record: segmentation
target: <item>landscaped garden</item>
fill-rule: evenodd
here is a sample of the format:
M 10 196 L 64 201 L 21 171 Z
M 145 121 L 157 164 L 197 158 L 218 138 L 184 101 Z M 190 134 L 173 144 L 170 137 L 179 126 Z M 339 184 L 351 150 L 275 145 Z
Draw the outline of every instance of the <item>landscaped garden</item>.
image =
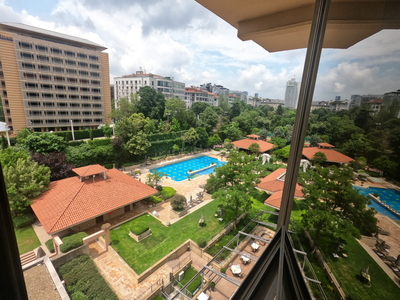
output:
M 180 286 L 182 287 L 186 285 L 193 277 L 197 275 L 198 272 L 194 269 L 191 267 L 184 272 L 184 276 L 182 280 L 180 282 Z M 197 276 L 193 282 L 192 282 L 187 286 L 187 290 L 193 295 L 193 294 L 200 285 L 202 280 L 202 276 Z

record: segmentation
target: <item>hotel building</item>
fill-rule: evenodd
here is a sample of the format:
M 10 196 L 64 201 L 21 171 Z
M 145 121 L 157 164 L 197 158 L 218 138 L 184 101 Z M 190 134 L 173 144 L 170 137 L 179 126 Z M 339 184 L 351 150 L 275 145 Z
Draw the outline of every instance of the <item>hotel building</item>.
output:
M 77 129 L 92 129 L 103 123 L 112 121 L 106 116 L 111 112 L 111 108 L 108 54 L 103 52 L 106 48 L 88 40 L 18 23 L 0 23 L 0 94 L 6 123 L 16 134 L 23 128 L 30 128 L 35 131 L 60 131 L 69 130 L 71 123 Z

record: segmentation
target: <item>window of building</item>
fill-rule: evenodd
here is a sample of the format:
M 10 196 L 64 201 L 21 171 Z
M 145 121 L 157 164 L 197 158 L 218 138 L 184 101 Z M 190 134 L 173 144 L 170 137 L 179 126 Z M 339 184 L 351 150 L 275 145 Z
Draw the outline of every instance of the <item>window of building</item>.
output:
M 68 105 L 68 104 L 63 102 L 59 102 L 57 105 L 59 106 L 57 107 L 67 107 Z
M 71 57 L 75 57 L 75 52 L 69 51 L 64 51 L 65 55 Z
M 54 63 L 62 64 L 63 63 L 63 59 L 57 57 L 53 57 L 52 60 L 53 64 Z
M 47 115 L 54 115 L 57 113 L 54 111 L 45 111 L 44 114 Z
M 94 61 L 98 61 L 99 57 L 98 59 L 98 56 L 95 56 L 91 55 L 90 54 L 89 59 Z
M 33 101 L 29 101 L 28 104 L 28 106 L 33 107 L 39 107 L 40 106 L 40 102 Z
M 72 78 L 68 77 L 67 80 L 68 82 L 72 83 L 76 83 L 78 80 L 76 78 Z
M 88 66 L 89 65 L 85 62 L 78 62 L 78 66 L 87 68 Z
M 93 114 L 96 115 L 102 115 L 102 112 L 100 111 L 94 111 Z
M 87 55 L 82 53 L 78 53 L 77 56 L 82 59 L 87 59 Z
M 69 74 L 77 74 L 77 71 L 74 69 L 68 69 L 67 67 L 66 72 Z
M 96 72 L 90 72 L 90 75 L 93 77 L 100 77 L 100 73 Z
M 49 57 L 45 55 L 38 55 L 36 56 L 37 60 L 42 61 L 49 61 Z
M 83 103 L 82 106 L 82 107 L 87 108 L 91 107 L 91 104 L 87 103 Z
M 73 100 L 78 100 L 79 99 L 79 95 L 69 95 L 69 98 Z
M 32 44 L 25 42 L 19 42 L 19 47 L 25 49 L 32 49 Z
M 101 97 L 99 96 L 94 96 L 93 95 L 92 100 L 96 101 L 100 101 L 101 99 Z
M 88 76 L 88 72 L 86 71 L 79 71 L 79 75 L 84 76 Z
M 38 98 L 39 97 L 39 93 L 35 92 L 27 92 L 28 99 L 29 98 Z
M 25 85 L 26 88 L 37 88 L 38 86 L 36 83 L 26 82 Z
M 83 100 L 90 100 L 90 96 L 88 96 L 82 95 L 81 98 Z
M 97 123 L 103 123 L 103 119 L 94 119 L 94 122 Z
M 91 83 L 93 85 L 100 85 L 100 81 L 96 80 L 92 80 Z
M 26 79 L 36 79 L 36 74 L 30 73 L 23 73 L 23 77 Z
M 42 98 L 45 99 L 52 99 L 53 98 L 53 94 L 49 93 L 42 93 Z
M 53 67 L 53 71 L 59 73 L 64 73 L 64 68 L 58 67 Z
M 80 82 L 82 84 L 88 84 L 91 82 L 89 80 L 85 79 L 81 79 Z
M 69 103 L 70 107 L 80 107 L 80 104 L 78 103 L 70 103 L 70 105 Z
M 44 52 L 47 52 L 48 50 L 49 49 L 45 46 L 40 45 L 36 45 L 36 50 Z
M 90 64 L 90 68 L 95 69 L 99 69 L 99 65 L 95 64 Z
M 51 48 L 51 52 L 55 54 L 61 54 L 62 52 L 62 50 L 57 48 Z
M 22 67 L 25 69 L 35 69 L 35 65 L 30 63 L 22 63 Z
M 38 69 L 41 71 L 50 71 L 50 66 L 44 65 L 38 65 Z
M 68 115 L 68 111 L 58 111 L 58 115 Z
M 90 89 L 86 87 L 82 87 L 80 88 L 81 92 L 90 92 Z
M 44 81 L 48 81 L 51 80 L 51 76 L 47 75 L 39 75 L 39 78 Z
M 54 76 L 54 80 L 60 82 L 64 82 L 65 80 L 65 78 L 61 76 Z
M 56 98 L 61 99 L 66 99 L 67 97 L 67 95 L 65 94 L 56 94 Z
M 93 108 L 100 108 L 103 106 L 100 104 L 93 104 Z
M 79 88 L 75 86 L 70 86 L 69 85 L 68 90 L 73 91 L 78 91 Z
M 92 88 L 92 92 L 95 93 L 100 93 L 101 91 L 101 89 L 97 88 Z
M 52 89 L 52 85 L 50 84 L 41 84 L 41 88 L 44 89 Z
M 33 111 L 29 111 L 29 115 L 33 116 L 37 116 L 41 115 L 41 111 L 35 111 L 37 110 Z
M 66 59 L 65 62 L 67 65 L 76 65 L 76 61 L 72 60 Z
M 46 107 L 53 107 L 56 105 L 52 102 L 43 102 L 43 106 Z
M 90 123 L 93 121 L 90 119 L 83 119 L 83 122 L 86 123 Z
M 58 90 L 64 90 L 67 88 L 63 85 L 55 85 L 55 89 Z

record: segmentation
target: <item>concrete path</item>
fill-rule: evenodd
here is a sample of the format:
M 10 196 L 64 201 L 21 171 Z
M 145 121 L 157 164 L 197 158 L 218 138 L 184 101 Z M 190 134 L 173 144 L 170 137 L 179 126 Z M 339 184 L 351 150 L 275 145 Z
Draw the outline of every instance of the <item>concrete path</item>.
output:
M 39 221 L 36 221 L 36 222 L 32 224 L 32 226 L 41 244 L 42 249 L 44 250 L 47 256 L 49 256 L 54 255 L 50 253 L 46 245 L 45 246 L 45 242 L 52 238 L 45 230 L 42 225 Z

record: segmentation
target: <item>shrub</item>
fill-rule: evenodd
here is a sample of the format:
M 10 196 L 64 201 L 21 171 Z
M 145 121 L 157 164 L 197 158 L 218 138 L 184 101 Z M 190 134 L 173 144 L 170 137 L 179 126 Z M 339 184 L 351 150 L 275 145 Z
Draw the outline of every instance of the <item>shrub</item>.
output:
M 97 147 L 98 146 L 107 146 L 111 144 L 111 139 L 109 138 L 105 138 L 101 139 L 89 140 L 89 144 Z
M 29 214 L 23 214 L 25 215 L 18 216 L 14 218 L 13 217 L 14 226 L 17 228 L 22 228 L 30 225 L 34 223 L 34 219 L 33 215 Z
M 60 247 L 61 252 L 65 253 L 71 250 L 79 247 L 83 245 L 83 243 L 82 239 L 87 236 L 88 236 L 88 234 L 84 232 L 80 232 L 69 236 L 67 236 L 62 239 L 63 243 Z
M 164 188 L 160 185 L 157 185 L 156 188 L 160 193 L 163 189 Z
M 163 187 L 162 191 L 161 192 L 161 197 L 164 201 L 165 200 L 172 197 L 176 194 L 176 190 L 174 188 L 170 187 Z
M 207 244 L 208 243 L 204 240 L 200 242 L 199 241 L 198 245 L 200 248 L 204 248 Z
M 71 296 L 71 299 L 75 300 L 98 299 L 117 300 L 117 297 L 107 284 L 97 269 L 89 255 L 85 254 L 77 257 L 59 267 L 58 272 L 63 281 L 65 279 L 67 290 Z
M 151 196 L 146 199 L 156 204 L 161 202 L 164 200 L 159 197 L 155 196 Z
M 226 268 L 221 268 L 220 271 L 222 273 L 226 273 Z
M 177 211 L 181 211 L 184 209 L 186 202 L 186 197 L 180 194 L 176 194 L 172 197 L 171 201 L 171 205 L 173 209 L 173 210 Z
M 86 143 L 86 141 L 78 140 L 80 141 L 72 141 L 68 142 L 68 146 L 78 146 L 82 144 Z
M 134 235 L 139 235 L 148 230 L 149 228 L 145 223 L 137 222 L 135 223 L 133 223 L 130 229 L 132 233 L 136 234 Z
M 48 249 L 51 252 L 49 253 L 54 253 L 55 251 L 53 241 L 53 239 L 50 239 L 46 241 L 45 244 Z

